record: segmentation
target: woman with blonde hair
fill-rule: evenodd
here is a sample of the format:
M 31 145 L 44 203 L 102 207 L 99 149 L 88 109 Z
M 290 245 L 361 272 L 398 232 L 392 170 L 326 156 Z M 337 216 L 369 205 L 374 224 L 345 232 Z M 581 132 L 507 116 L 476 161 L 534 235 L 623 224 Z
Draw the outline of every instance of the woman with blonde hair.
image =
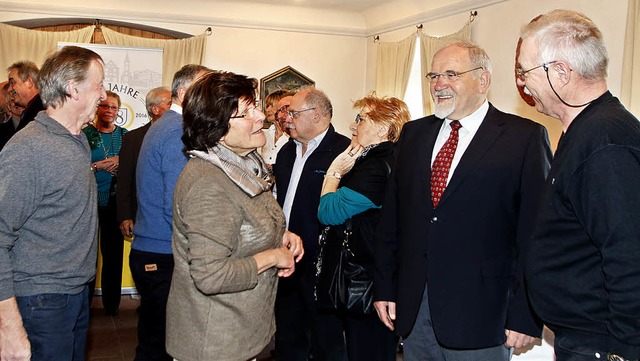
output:
M 406 104 L 397 98 L 389 97 L 378 98 L 373 94 L 354 102 L 354 108 L 359 110 L 350 128 L 352 132 L 352 142 L 346 150 L 336 158 L 328 169 L 323 185 L 318 213 L 319 220 L 326 225 L 323 249 L 323 262 L 316 293 L 320 300 L 329 292 L 328 285 L 323 280 L 327 274 L 333 274 L 337 265 L 331 261 L 340 249 L 346 232 L 350 233 L 348 244 L 352 262 L 362 266 L 371 277 L 374 262 L 373 257 L 374 235 L 385 193 L 386 185 L 394 165 L 393 156 L 395 145 L 404 124 L 411 118 Z M 370 361 L 382 360 L 386 361 L 395 360 L 397 337 L 381 323 L 372 307 L 367 310 L 338 309 L 334 311 L 341 317 L 349 361 L 365 360 Z

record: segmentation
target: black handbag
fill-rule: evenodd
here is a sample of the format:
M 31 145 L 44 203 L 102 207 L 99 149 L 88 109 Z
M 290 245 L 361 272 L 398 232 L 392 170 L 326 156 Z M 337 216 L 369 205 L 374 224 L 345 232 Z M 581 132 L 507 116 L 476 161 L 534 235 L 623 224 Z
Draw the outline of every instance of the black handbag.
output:
M 354 315 L 361 315 L 370 314 L 373 309 L 373 278 L 369 270 L 354 261 L 354 255 L 349 247 L 349 241 L 353 234 L 351 226 L 351 219 L 348 219 L 343 232 L 337 232 L 331 227 L 326 227 L 320 237 L 320 250 L 316 267 L 316 280 L 315 295 L 317 307 L 323 311 L 339 311 Z M 334 240 L 332 235 L 336 236 Z

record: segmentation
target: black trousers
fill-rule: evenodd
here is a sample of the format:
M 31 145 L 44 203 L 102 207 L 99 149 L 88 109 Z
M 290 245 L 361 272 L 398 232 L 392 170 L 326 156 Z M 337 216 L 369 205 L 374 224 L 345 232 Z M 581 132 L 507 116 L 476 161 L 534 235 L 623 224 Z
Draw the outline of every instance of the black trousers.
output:
M 349 361 L 396 361 L 396 352 L 399 338 L 381 322 L 374 310 L 371 314 L 359 316 L 345 315 L 340 316 L 343 323 L 346 344 Z
M 123 258 L 124 238 L 120 230 L 116 217 L 116 204 L 115 197 L 110 197 L 108 206 L 104 207 L 98 207 L 98 211 L 100 231 L 100 247 L 102 258 L 101 283 L 103 305 L 106 313 L 111 314 L 117 313 L 120 304 L 121 294 L 123 263 Z
M 606 347 L 599 348 L 587 339 L 583 339 L 573 336 L 574 337 L 569 337 L 560 332 L 557 332 L 554 341 L 554 347 L 555 359 L 558 361 L 596 361 L 601 360 L 603 361 L 607 359 L 607 354 Z
M 129 264 L 135 284 L 141 299 L 137 331 L 138 343 L 136 350 L 135 361 L 165 360 L 172 361 L 172 357 L 167 354 L 165 346 L 166 314 L 166 308 L 171 282 L 174 263 L 172 254 L 163 254 L 147 252 L 132 249 L 129 258 Z
M 275 311 L 276 321 L 276 334 L 275 341 L 276 361 L 307 361 L 312 353 L 314 361 L 341 361 L 346 360 L 346 353 L 343 336 L 342 323 L 337 314 L 318 312 L 314 298 L 315 268 L 312 262 L 302 262 L 296 266 L 296 270 L 291 277 L 280 279 L 277 294 Z

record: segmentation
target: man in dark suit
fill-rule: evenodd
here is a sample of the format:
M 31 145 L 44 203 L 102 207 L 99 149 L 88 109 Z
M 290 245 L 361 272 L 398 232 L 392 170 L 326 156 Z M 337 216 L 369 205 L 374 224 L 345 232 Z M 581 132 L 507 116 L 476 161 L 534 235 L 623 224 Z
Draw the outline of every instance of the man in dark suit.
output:
M 435 115 L 406 124 L 397 145 L 397 164 L 391 178 L 383 208 L 376 253 L 375 306 L 381 320 L 404 338 L 404 357 L 405 361 L 440 360 L 509 360 L 511 347 L 525 347 L 541 335 L 541 325 L 531 313 L 523 284 L 522 268 L 519 262 L 519 247 L 530 235 L 540 192 L 549 167 L 551 153 L 545 128 L 529 120 L 501 112 L 488 103 L 486 96 L 491 80 L 491 63 L 484 50 L 470 43 L 458 42 L 445 46 L 435 54 L 429 79 L 431 94 L 435 104 Z
M 14 100 L 16 104 L 25 108 L 20 121 L 15 130 L 17 132 L 24 128 L 28 123 L 32 121 L 39 112 L 45 109 L 41 99 L 37 85 L 37 81 L 39 70 L 35 63 L 28 61 L 21 61 L 13 64 L 7 69 L 8 73 L 9 91 L 14 94 Z
M 118 172 L 117 203 L 117 217 L 123 237 L 132 237 L 135 216 L 137 211 L 137 203 L 135 173 L 138 158 L 144 137 L 152 124 L 164 114 L 170 107 L 172 102 L 171 95 L 171 90 L 166 87 L 158 87 L 150 90 L 147 94 L 145 101 L 147 110 L 150 120 L 147 124 L 139 128 L 126 133 L 123 137 L 122 147 L 119 154 L 120 161 Z
M 312 88 L 305 88 L 298 91 L 291 100 L 288 113 L 287 124 L 291 138 L 278 153 L 273 169 L 276 182 L 277 198 L 285 213 L 288 230 L 297 234 L 302 238 L 306 255 L 296 267 L 296 271 L 291 277 L 280 280 L 276 302 L 276 359 L 280 361 L 307 361 L 311 351 L 315 360 L 340 361 L 345 358 L 342 333 L 338 327 L 339 321 L 334 315 L 318 313 L 313 295 L 315 280 L 315 264 L 317 257 L 320 224 L 317 218 L 317 212 L 322 184 L 328 167 L 336 156 L 346 149 L 350 142 L 348 138 L 337 133 L 331 124 L 332 112 L 331 102 L 323 92 Z
M 0 113 L 0 151 L 15 133 L 17 128 L 20 123 L 20 119 L 23 112 L 24 108 L 15 104 L 14 97 L 9 91 L 9 82 L 2 82 L 0 90 L 0 109 L 2 110 Z

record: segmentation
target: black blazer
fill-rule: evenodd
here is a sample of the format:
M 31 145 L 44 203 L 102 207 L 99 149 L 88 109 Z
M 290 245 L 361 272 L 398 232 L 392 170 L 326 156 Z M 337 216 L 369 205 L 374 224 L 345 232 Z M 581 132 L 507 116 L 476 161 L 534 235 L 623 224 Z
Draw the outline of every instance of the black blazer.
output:
M 305 253 L 302 262 L 315 262 L 318 248 L 318 238 L 320 234 L 320 225 L 317 214 L 322 185 L 326 171 L 336 156 L 345 150 L 350 143 L 350 139 L 336 132 L 334 127 L 330 125 L 325 137 L 306 161 L 299 181 L 290 216 L 288 230 L 302 237 Z M 280 150 L 277 155 L 276 162 L 273 167 L 277 190 L 277 199 L 279 204 L 283 206 L 289 184 L 296 155 L 296 144 L 292 138 Z
M 505 328 L 537 337 L 541 337 L 541 325 L 530 309 L 523 284 L 522 270 L 518 255 L 519 245 L 529 239 L 540 193 L 550 165 L 551 155 L 546 129 L 541 125 L 519 117 L 501 112 L 492 105 L 457 167 L 436 210 L 431 203 L 430 183 L 432 150 L 443 120 L 430 116 L 406 124 L 397 145 L 396 167 L 391 177 L 383 207 L 376 246 L 375 300 L 395 301 L 397 309 L 396 331 L 405 337 L 413 328 L 426 284 L 428 287 L 429 303 L 434 329 L 439 342 L 449 348 L 474 349 L 496 346 L 505 342 Z
M 16 129 L 16 132 L 24 128 L 27 124 L 35 119 L 35 117 L 40 111 L 45 110 L 40 94 L 36 94 L 34 98 L 30 101 L 23 113 L 21 117 L 21 120 Z
M 21 119 L 16 128 L 14 128 L 13 123 L 11 119 L 8 121 L 0 125 L 0 150 L 3 148 L 13 135 L 25 127 L 28 123 L 32 121 L 39 112 L 45 109 L 39 94 L 37 94 L 29 103 L 27 107 L 21 116 Z
M 16 132 L 16 130 L 13 125 L 13 120 L 10 118 L 7 122 L 0 124 L 0 150 L 3 150 L 2 149 L 10 139 Z
M 123 137 L 121 149 L 119 153 L 119 162 L 117 182 L 117 192 L 116 196 L 117 206 L 117 218 L 118 222 L 129 219 L 135 220 L 137 209 L 136 176 L 136 172 L 137 160 L 139 155 L 143 140 L 152 123 L 150 122 L 143 126 L 127 133 Z

